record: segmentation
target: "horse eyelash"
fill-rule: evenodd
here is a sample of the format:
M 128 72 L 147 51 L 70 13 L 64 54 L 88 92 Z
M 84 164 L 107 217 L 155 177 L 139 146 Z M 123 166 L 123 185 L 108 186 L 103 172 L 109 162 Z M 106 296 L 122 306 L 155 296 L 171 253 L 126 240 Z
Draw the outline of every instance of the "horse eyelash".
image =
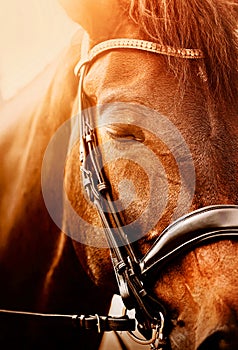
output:
M 107 131 L 107 133 L 113 140 L 121 142 L 129 142 L 131 141 L 144 142 L 144 138 L 138 137 L 132 134 L 119 135 L 121 134 L 117 133 L 118 134 L 109 131 Z
M 143 143 L 145 139 L 145 138 L 144 134 L 142 130 L 135 130 L 135 132 L 127 132 L 126 128 L 122 128 L 120 126 L 117 130 L 117 127 L 114 131 L 114 128 L 108 128 L 106 131 L 107 133 L 112 139 L 117 140 L 123 142 L 123 141 L 127 142 L 132 141 L 137 141 Z

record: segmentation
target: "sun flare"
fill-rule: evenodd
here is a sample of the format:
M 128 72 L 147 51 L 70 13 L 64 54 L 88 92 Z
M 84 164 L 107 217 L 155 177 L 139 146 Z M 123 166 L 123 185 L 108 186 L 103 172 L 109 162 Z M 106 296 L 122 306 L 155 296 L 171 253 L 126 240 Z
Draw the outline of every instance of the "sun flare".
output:
M 38 73 L 42 71 L 47 64 L 52 61 L 67 43 L 70 39 L 77 26 L 66 15 L 56 0 L 7 0 L 0 0 L 0 18 L 1 22 L 0 41 L 1 48 L 0 67 L 0 93 L 5 101 L 10 98 L 35 77 Z

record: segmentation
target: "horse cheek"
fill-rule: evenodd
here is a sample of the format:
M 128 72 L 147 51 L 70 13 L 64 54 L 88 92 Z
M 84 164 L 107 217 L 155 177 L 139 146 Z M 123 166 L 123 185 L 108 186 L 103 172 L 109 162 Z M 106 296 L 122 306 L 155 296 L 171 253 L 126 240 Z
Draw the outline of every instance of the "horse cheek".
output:
M 79 263 L 83 268 L 85 272 L 95 284 L 101 287 L 106 286 L 104 287 L 110 290 L 115 290 L 114 283 L 114 274 L 112 270 L 111 262 L 109 252 L 104 236 L 102 236 L 97 228 L 101 226 L 100 219 L 95 209 L 88 199 L 81 183 L 81 175 L 79 171 L 78 150 L 78 144 L 76 144 L 72 150 L 70 155 L 67 160 L 65 170 L 64 189 L 69 205 L 65 205 L 64 220 L 63 225 L 67 233 L 72 239 L 72 243 Z M 72 215 L 71 207 L 75 215 Z
M 236 262 L 231 259 L 237 250 L 237 244 L 222 241 L 209 246 L 200 247 L 186 256 L 180 258 L 173 262 L 170 267 L 160 273 L 154 290 L 159 300 L 161 300 L 167 308 L 171 321 L 171 325 L 170 342 L 173 349 L 197 349 L 206 344 L 206 340 L 212 338 L 213 334 L 217 332 L 223 338 L 224 329 L 228 329 L 227 333 L 228 337 L 232 337 L 231 332 L 236 329 L 237 311 L 237 291 L 236 269 Z M 233 291 L 229 288 L 233 284 Z

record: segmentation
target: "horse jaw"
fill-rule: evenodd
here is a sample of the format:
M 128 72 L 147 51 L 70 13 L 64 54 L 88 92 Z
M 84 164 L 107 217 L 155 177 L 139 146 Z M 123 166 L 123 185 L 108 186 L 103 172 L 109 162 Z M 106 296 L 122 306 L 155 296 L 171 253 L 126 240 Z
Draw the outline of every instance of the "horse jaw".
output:
M 70 18 L 81 26 L 82 26 L 85 31 L 87 31 L 90 37 L 94 44 L 101 41 L 106 40 L 114 36 L 112 34 L 118 32 L 118 27 L 123 27 L 122 22 L 124 17 L 128 22 L 128 17 L 125 15 L 124 2 L 126 5 L 127 1 L 115 0 L 97 0 L 99 1 L 91 0 L 58 0 Z
M 177 260 L 175 264 L 162 273 L 162 277 L 156 285 L 155 291 L 159 299 L 167 306 L 168 316 L 172 321 L 171 326 L 170 340 L 172 350 L 177 350 L 181 349 L 188 350 L 221 349 L 225 349 L 232 350 L 237 349 L 238 333 L 238 318 L 237 297 L 238 293 L 237 272 L 237 265 L 235 257 L 238 252 L 238 244 L 225 241 L 221 241 L 210 246 L 197 248 L 195 251 L 189 254 L 181 260 Z

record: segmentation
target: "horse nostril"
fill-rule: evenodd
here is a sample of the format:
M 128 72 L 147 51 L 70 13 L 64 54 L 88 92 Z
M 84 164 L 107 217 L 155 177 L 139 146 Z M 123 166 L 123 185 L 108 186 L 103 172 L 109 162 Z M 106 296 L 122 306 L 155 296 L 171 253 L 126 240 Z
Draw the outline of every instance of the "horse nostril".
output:
M 199 346 L 197 350 L 237 350 L 238 348 L 238 330 L 236 329 L 228 329 L 224 330 L 220 330 L 215 332 L 211 335 Z

